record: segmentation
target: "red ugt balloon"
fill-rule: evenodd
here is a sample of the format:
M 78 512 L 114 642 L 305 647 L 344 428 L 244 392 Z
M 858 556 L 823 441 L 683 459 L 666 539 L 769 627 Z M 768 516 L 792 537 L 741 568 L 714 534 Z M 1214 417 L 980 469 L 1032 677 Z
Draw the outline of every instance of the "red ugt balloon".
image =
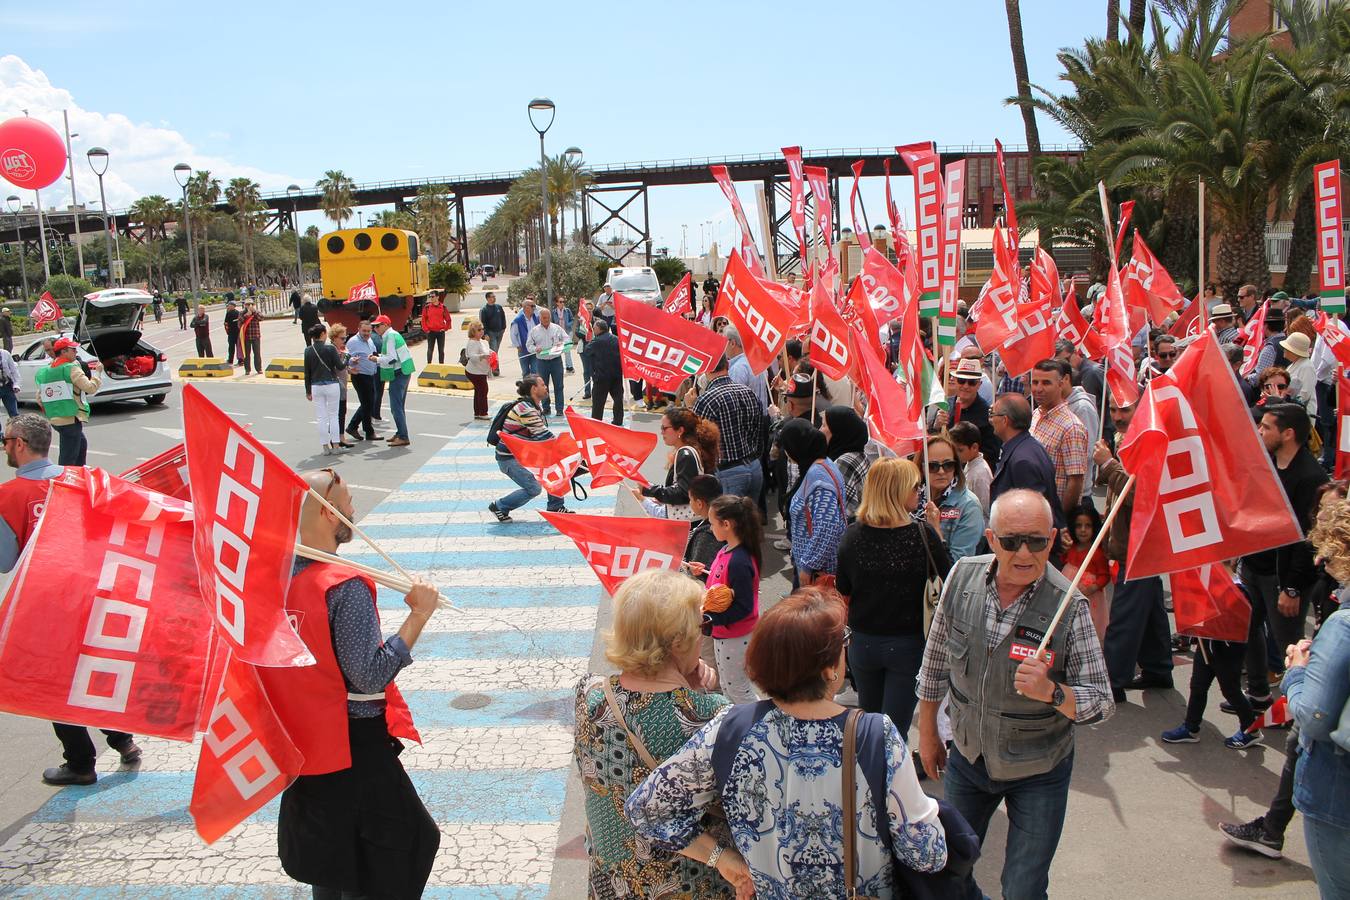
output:
M 18 117 L 0 123 L 0 175 L 19 188 L 39 190 L 55 182 L 63 174 L 66 164 L 66 154 L 63 141 L 55 130 L 41 121 L 26 117 Z

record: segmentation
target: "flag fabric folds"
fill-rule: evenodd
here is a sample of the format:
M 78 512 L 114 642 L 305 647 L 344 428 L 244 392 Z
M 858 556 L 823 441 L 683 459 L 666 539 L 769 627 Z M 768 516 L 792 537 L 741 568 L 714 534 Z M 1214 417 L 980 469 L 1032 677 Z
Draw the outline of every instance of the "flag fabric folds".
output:
M 1196 568 L 1175 572 L 1170 575 L 1171 592 L 1178 633 L 1195 637 L 1234 642 L 1243 642 L 1247 640 L 1252 608 L 1247 596 L 1233 580 L 1222 564 L 1207 564 Z
M 783 306 L 746 265 L 738 252 L 733 251 L 729 258 L 717 302 L 715 314 L 726 317 L 736 328 L 741 338 L 747 360 L 754 375 L 765 371 L 781 351 L 798 318 L 793 311 Z
M 624 517 L 540 512 L 542 516 L 573 542 L 596 574 L 605 590 L 612 595 L 625 578 L 651 568 L 677 570 L 682 562 L 690 526 L 689 521 L 636 517 Z
M 33 307 L 30 316 L 30 322 L 34 329 L 41 329 L 47 324 L 58 321 L 61 316 L 61 308 L 49 290 L 44 292 Z
M 577 412 L 569 406 L 564 413 L 573 437 L 590 472 L 591 488 L 597 488 L 620 482 L 626 477 L 643 486 L 651 484 L 640 471 L 640 467 L 656 447 L 658 436 L 654 433 L 634 430 L 590 418 Z
M 692 311 L 692 272 L 686 272 L 677 285 L 665 299 L 663 307 L 664 311 L 671 315 L 681 316 Z
M 565 433 L 546 440 L 531 441 L 501 432 L 500 437 L 520 465 L 532 474 L 550 496 L 561 497 L 566 496 L 570 488 L 571 480 L 582 460 L 582 454 L 571 434 Z
M 613 295 L 615 310 L 615 322 L 624 377 L 640 379 L 665 392 L 674 392 L 685 379 L 710 371 L 725 351 L 726 339 L 706 328 L 615 291 Z

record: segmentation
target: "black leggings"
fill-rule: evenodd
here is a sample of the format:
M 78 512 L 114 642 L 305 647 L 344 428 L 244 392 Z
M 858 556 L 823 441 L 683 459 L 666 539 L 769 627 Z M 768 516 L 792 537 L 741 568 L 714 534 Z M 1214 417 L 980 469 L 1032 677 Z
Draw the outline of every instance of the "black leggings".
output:
M 1241 687 L 1241 675 L 1246 647 L 1244 643 L 1233 643 L 1215 640 L 1202 640 L 1195 651 L 1185 723 L 1189 730 L 1198 731 L 1203 718 L 1210 686 L 1217 678 L 1223 696 L 1237 712 L 1241 729 L 1245 731 L 1256 720 L 1256 714 Z
M 433 363 L 433 349 L 436 350 L 439 356 L 439 363 L 443 364 L 445 361 L 445 331 L 431 331 L 426 333 L 427 349 L 427 360 L 428 364 Z

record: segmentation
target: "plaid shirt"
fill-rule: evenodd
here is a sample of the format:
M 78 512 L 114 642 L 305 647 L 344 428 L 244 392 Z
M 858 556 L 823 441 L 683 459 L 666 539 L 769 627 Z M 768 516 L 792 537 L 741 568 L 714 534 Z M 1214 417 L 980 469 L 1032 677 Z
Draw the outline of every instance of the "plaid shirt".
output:
M 1075 723 L 1081 725 L 1098 723 L 1110 717 L 1115 709 L 1104 656 L 1093 626 L 1087 600 L 1079 596 L 1067 612 L 1069 633 L 1066 643 L 1065 682 L 1073 691 L 1076 709 Z M 921 701 L 940 702 L 948 692 L 950 667 L 949 624 L 946 602 L 940 602 L 928 637 L 919 678 L 917 694 Z M 1002 608 L 994 578 L 997 563 L 991 562 L 988 568 L 984 608 L 985 620 L 986 652 L 992 654 L 1001 643 L 1008 638 L 1014 624 L 1025 610 L 1033 593 L 1040 585 L 1039 579 L 1027 587 L 1006 610 Z
M 712 380 L 699 397 L 694 408 L 695 413 L 714 422 L 720 430 L 719 468 L 724 468 L 759 457 L 762 451 L 761 434 L 765 414 L 754 393 L 742 385 L 735 383 L 726 374 Z
M 1045 449 L 1055 467 L 1055 481 L 1057 492 L 1061 499 L 1065 496 L 1069 478 L 1076 475 L 1084 476 L 1086 490 L 1086 476 L 1090 461 L 1090 446 L 1086 429 L 1082 422 L 1070 409 L 1067 403 L 1062 402 L 1048 411 L 1038 408 L 1033 415 L 1030 433 Z
M 246 341 L 260 340 L 261 332 L 261 315 L 257 313 L 245 313 L 240 323 L 242 331 L 241 337 Z

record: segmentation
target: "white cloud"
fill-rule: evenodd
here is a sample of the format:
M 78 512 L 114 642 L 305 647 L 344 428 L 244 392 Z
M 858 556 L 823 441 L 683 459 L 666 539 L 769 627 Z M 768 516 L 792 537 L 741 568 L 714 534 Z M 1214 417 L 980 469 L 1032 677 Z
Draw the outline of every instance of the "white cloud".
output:
M 85 158 L 85 151 L 97 145 L 107 149 L 110 157 L 104 185 L 109 207 L 120 210 L 146 194 L 158 193 L 173 198 L 181 192 L 171 172 L 174 165 L 183 161 L 197 169 L 208 169 L 224 183 L 234 177 L 250 177 L 260 184 L 264 192 L 283 189 L 296 180 L 293 176 L 271 172 L 198 151 L 182 134 L 172 129 L 166 121 L 158 125 L 134 122 L 117 112 L 99 112 L 80 108 L 70 91 L 53 85 L 45 72 L 33 68 L 15 54 L 0 56 L 0 122 L 22 114 L 24 110 L 63 133 L 62 110 L 69 111 L 71 132 L 80 134 L 73 142 L 73 166 L 78 199 L 90 208 L 98 208 L 98 183 Z M 69 181 L 64 177 L 43 192 L 43 206 L 63 208 L 70 202 Z

